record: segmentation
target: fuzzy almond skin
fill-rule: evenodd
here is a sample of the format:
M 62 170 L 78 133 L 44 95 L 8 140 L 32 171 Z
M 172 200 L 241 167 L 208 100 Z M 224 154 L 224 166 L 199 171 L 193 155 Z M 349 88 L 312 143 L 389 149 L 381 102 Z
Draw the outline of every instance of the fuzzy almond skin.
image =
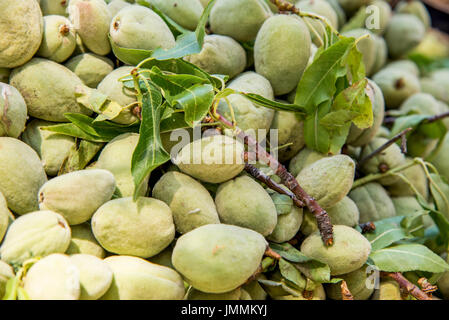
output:
M 244 42 L 254 40 L 256 37 L 258 32 L 265 20 L 272 16 L 272 12 L 266 3 L 262 0 L 250 0 L 246 1 L 236 0 L 217 0 L 211 11 L 209 19 L 212 32 L 216 34 L 226 35 L 231 37 L 238 41 Z
M 65 0 L 40 0 L 40 5 L 42 12 L 43 16 L 51 15 L 55 15 L 68 16 L 67 9 L 67 8 L 69 1 Z
M 21 141 L 13 138 L 5 137 L 0 137 L 0 192 L 2 192 L 8 204 L 8 207 L 15 213 L 20 215 L 37 210 L 38 208 L 37 193 L 41 186 L 48 180 L 41 162 L 36 152 L 30 147 Z
M 340 5 L 345 11 L 349 16 L 361 7 L 370 3 L 370 0 L 338 0 L 338 1 Z
M 264 236 L 270 235 L 276 226 L 277 222 L 277 214 L 275 206 L 271 198 L 262 186 L 250 177 L 243 175 L 220 185 L 216 194 L 215 201 L 220 219 L 222 223 L 244 227 L 258 232 Z
M 326 157 L 327 156 L 316 151 L 309 149 L 306 147 L 301 150 L 290 160 L 289 165 L 289 171 L 292 175 L 297 176 L 301 171 L 303 169 L 307 166 L 321 159 Z
M 254 46 L 254 52 L 255 68 L 256 72 L 267 78 L 270 82 L 276 96 L 289 93 L 296 87 L 307 65 L 311 53 L 310 49 L 311 43 L 310 33 L 306 25 L 302 19 L 296 16 L 290 15 L 276 15 L 266 20 L 258 33 Z
M 425 36 L 425 27 L 421 20 L 415 16 L 410 14 L 404 14 L 400 13 L 394 15 L 390 21 L 385 33 L 385 37 L 389 50 L 390 56 L 395 59 L 399 58 L 405 55 L 419 44 Z
M 169 206 L 172 211 L 176 230 L 181 233 L 186 233 L 202 225 L 214 223 L 220 223 L 216 207 L 213 199 L 205 187 L 197 181 L 189 176 L 179 172 L 172 171 L 164 174 L 154 186 L 152 192 L 153 197 L 163 201 Z
M 76 35 L 75 30 L 68 19 L 66 17 L 55 15 L 44 16 L 44 29 L 42 42 L 37 53 L 37 55 L 54 61 L 60 63 L 68 59 L 74 51 L 76 47 Z
M 92 111 L 84 107 L 77 103 L 75 93 L 76 86 L 84 86 L 80 78 L 67 68 L 53 61 L 40 58 L 34 58 L 24 65 L 13 70 L 10 77 L 10 84 L 18 89 L 24 98 L 28 108 L 28 114 L 36 118 L 56 122 L 68 122 L 63 113 L 79 113 L 87 115 L 91 115 Z
M 76 56 L 72 58 L 65 63 L 65 66 L 72 71 L 82 80 L 85 85 L 92 88 L 96 88 L 101 81 L 110 73 L 114 70 L 114 65 L 112 61 L 108 58 L 104 57 L 91 53 L 84 53 Z
M 328 264 L 330 268 L 331 275 L 339 275 L 348 273 L 356 270 L 362 267 L 366 262 L 371 251 L 371 244 L 364 236 L 354 229 L 350 227 L 342 225 L 334 225 L 334 242 L 332 246 L 326 247 L 321 238 L 318 230 L 305 239 L 301 246 L 301 252 L 310 257 L 321 261 Z
M 61 254 L 52 254 L 36 262 L 29 270 L 26 275 L 24 282 L 24 288 L 31 300 L 78 300 L 80 296 L 80 282 L 79 271 L 68 256 Z
M 198 0 L 186 0 L 182 1 L 174 0 L 150 0 L 149 2 L 154 5 L 165 14 L 183 27 L 194 31 L 199 21 L 204 9 L 200 1 Z
M 187 299 L 188 300 L 232 300 L 236 301 L 237 300 L 241 300 L 242 290 L 243 289 L 238 288 L 234 290 L 227 292 L 218 294 L 210 293 L 205 293 L 200 291 L 193 288 L 188 292 Z
M 260 141 L 265 139 L 266 133 L 262 130 L 269 130 L 275 114 L 274 110 L 269 109 L 258 105 L 241 95 L 237 94 L 232 94 L 227 97 L 233 109 L 235 118 L 239 128 Z M 241 92 L 258 94 L 273 101 L 274 95 L 272 87 L 270 83 L 266 78 L 255 72 L 248 71 L 241 74 L 231 81 L 227 87 Z M 218 109 L 226 118 L 230 119 L 232 118 L 230 109 L 228 103 L 223 100 L 218 104 Z M 261 130 L 259 135 L 259 129 Z
M 111 50 L 110 42 L 108 38 L 109 24 L 111 19 L 107 5 L 103 0 L 70 0 L 68 8 L 69 17 L 77 33 L 82 40 L 84 45 L 91 51 L 100 55 L 107 55 Z
M 101 152 L 94 168 L 108 170 L 113 174 L 116 181 L 117 187 L 123 197 L 128 197 L 133 195 L 135 186 L 131 170 L 132 155 L 139 139 L 139 135 L 134 133 L 126 133 L 118 136 L 109 142 Z M 142 190 L 140 195 L 144 195 L 148 189 L 145 186 Z M 143 184 L 147 185 L 148 178 L 146 178 L 146 182 Z
M 424 24 L 425 28 L 429 28 L 431 25 L 431 18 L 429 13 L 427 9 L 424 4 L 420 1 L 413 0 L 413 1 L 400 2 L 396 8 L 396 11 L 399 13 L 411 14 L 414 15 Z
M 344 198 L 350 191 L 354 180 L 355 164 L 351 158 L 345 155 L 336 155 L 334 156 L 321 159 L 306 167 L 300 172 L 296 178 L 299 183 L 308 194 L 317 200 L 320 205 L 325 208 L 330 208 Z
M 376 135 L 379 129 L 383 122 L 385 113 L 385 101 L 383 96 L 382 91 L 377 84 L 373 81 L 369 79 L 366 91 L 371 100 L 372 104 L 373 116 L 373 123 L 371 127 L 366 129 L 360 129 L 354 125 L 351 126 L 349 134 L 346 141 L 350 145 L 355 147 L 362 146 L 370 142 Z
M 88 221 L 99 207 L 111 199 L 116 186 L 113 174 L 106 170 L 98 169 L 90 169 L 84 170 L 76 171 L 61 175 L 50 180 L 42 186 L 39 192 L 39 208 L 42 210 L 51 210 L 60 214 L 67 220 L 70 225 L 76 225 Z
M 183 147 L 172 161 L 178 166 L 181 171 L 191 176 L 204 182 L 215 183 L 221 183 L 231 179 L 238 175 L 244 168 L 243 154 L 244 150 L 244 146 L 239 142 L 230 137 L 222 135 L 216 135 L 203 138 L 195 141 Z
M 375 61 L 371 70 L 370 75 L 376 73 L 384 67 L 387 62 L 388 56 L 388 50 L 386 42 L 384 38 L 378 35 L 373 34 L 374 37 L 373 37 L 376 43 L 376 54 Z
M 5 294 L 7 281 L 11 278 L 14 277 L 14 271 L 12 267 L 8 264 L 7 263 L 0 260 L 0 295 L 2 298 Z
M 423 168 L 417 164 L 400 172 L 402 173 L 411 183 L 422 196 L 426 199 L 428 198 L 428 187 L 427 178 Z M 401 179 L 388 187 L 388 191 L 391 196 L 401 197 L 404 196 L 415 196 L 415 193 L 411 187 L 406 183 Z M 413 160 L 409 158 L 405 160 L 408 163 Z
M 130 6 L 131 4 L 123 0 L 113 0 L 108 3 L 108 9 L 109 13 L 112 18 L 122 9 L 125 7 Z
M 128 6 L 119 11 L 113 18 L 110 25 L 110 31 L 111 40 L 116 45 L 121 47 L 139 49 L 153 50 L 158 48 L 169 49 L 175 45 L 175 38 L 166 24 L 155 12 L 148 8 L 140 6 Z
M 372 182 L 356 188 L 350 192 L 349 196 L 356 204 L 359 210 L 360 216 L 359 223 L 374 222 L 383 219 L 395 216 L 396 214 L 394 204 L 384 188 L 378 183 Z
M 2 12 L 2 19 L 0 19 L 0 31 L 1 35 L 0 42 L 0 68 L 14 68 L 23 64 L 30 60 L 37 51 L 42 41 L 43 29 L 43 17 L 38 2 L 31 0 L 20 0 L 16 1 L 4 0 L 0 0 L 0 12 Z
M 98 90 L 108 96 L 112 100 L 120 104 L 123 108 L 137 101 L 136 95 L 129 89 L 125 88 L 123 84 L 119 79 L 131 73 L 134 67 L 126 66 L 122 66 L 112 71 L 104 77 L 98 85 Z M 111 121 L 122 124 L 131 124 L 137 122 L 138 118 L 132 113 L 130 109 L 126 109 L 121 112 L 119 116 Z
M 294 112 L 282 111 L 276 111 L 270 129 L 278 130 L 278 146 L 281 146 L 291 144 L 279 150 L 278 151 L 278 159 L 282 162 L 289 160 L 295 155 L 304 147 L 305 143 L 303 129 L 304 122 L 297 117 Z
M 1 192 L 0 193 L 0 243 L 1 243 L 9 225 L 10 220 L 12 216 L 12 214 L 9 210 L 7 205 L 6 200 Z
M 385 101 L 387 109 L 397 108 L 408 98 L 414 94 L 420 92 L 421 86 L 418 77 L 409 71 L 398 68 L 384 68 L 373 76 L 373 81 L 381 88 Z
M 405 157 L 400 148 L 397 144 L 393 144 L 380 153 L 363 163 L 361 170 L 367 174 L 372 174 L 381 173 L 400 166 L 406 163 Z M 383 145 L 389 140 L 385 138 L 378 138 L 376 137 L 368 144 L 363 148 L 360 156 L 360 160 L 366 157 Z M 385 177 L 378 180 L 383 185 L 388 186 L 393 184 L 397 182 L 400 178 L 396 176 L 389 177 Z
M 179 274 L 173 269 L 151 263 L 143 259 L 129 256 L 111 256 L 104 260 L 112 270 L 113 274 L 113 281 L 111 286 L 101 300 L 182 300 L 185 294 L 185 290 L 183 280 Z
M 44 211 L 37 211 L 21 216 L 15 220 L 10 226 L 0 249 L 1 260 L 10 263 L 22 263 L 26 260 L 33 257 L 43 257 L 53 253 L 64 253 L 67 249 L 70 243 L 71 231 L 67 221 L 60 215 L 51 211 L 46 210 Z
M 400 288 L 398 284 L 395 280 L 391 279 L 382 279 L 379 285 L 379 289 L 376 289 L 373 294 L 371 298 L 371 300 L 403 300 L 401 296 L 401 292 Z
M 80 300 L 96 300 L 105 294 L 111 285 L 113 278 L 113 273 L 109 266 L 100 258 L 87 254 L 76 254 L 69 257 L 71 261 L 79 271 L 80 291 Z
M 65 135 L 59 134 L 46 130 L 41 129 L 41 127 L 54 125 L 56 123 L 35 119 L 28 123 L 28 124 L 22 135 L 22 140 L 36 151 L 41 159 L 44 169 L 48 176 L 56 176 L 58 173 L 64 161 L 68 156 L 72 147 L 75 145 L 75 138 Z
M 365 300 L 369 299 L 372 294 L 374 290 L 374 284 L 373 282 L 372 287 L 368 287 L 366 283 L 370 283 L 370 275 L 372 278 L 372 272 L 373 271 L 369 272 L 368 265 L 365 265 L 360 268 L 356 270 L 346 274 L 339 276 L 346 281 L 348 288 L 355 300 Z M 341 283 L 333 284 L 326 285 L 326 293 L 329 298 L 336 300 L 342 300 L 341 291 Z
M 171 209 L 163 202 L 154 198 L 142 197 L 138 198 L 135 203 L 131 197 L 111 200 L 103 205 L 97 210 L 92 218 L 92 228 L 94 236 L 98 241 L 107 251 L 123 255 L 132 255 L 147 258 L 151 257 L 159 253 L 169 245 L 174 240 L 175 230 Z
M 300 229 L 301 225 L 303 221 L 303 209 L 297 207 L 293 205 L 290 212 L 282 215 L 278 215 L 277 222 L 276 226 L 271 234 L 266 238 L 269 240 L 274 242 L 281 243 L 291 240 L 297 233 Z
M 0 82 L 0 136 L 9 136 L 14 138 L 18 138 L 25 128 L 25 124 L 27 119 L 27 107 L 25 101 L 19 91 L 15 88 L 5 83 Z
M 70 244 L 67 250 L 66 249 L 66 254 L 70 255 L 77 254 L 87 254 L 95 256 L 101 259 L 105 257 L 105 251 L 100 245 L 95 238 L 92 232 L 90 224 L 86 223 L 78 225 L 71 226 L 71 239 Z
M 186 57 L 185 60 L 194 64 L 210 74 L 222 74 L 227 75 L 232 78 L 241 73 L 245 69 L 247 61 L 246 53 L 242 46 L 236 41 L 230 37 L 219 35 L 206 35 L 204 39 L 204 43 L 200 53 Z
M 263 236 L 256 232 L 248 229 L 230 225 L 220 224 L 210 224 L 198 228 L 182 236 L 177 240 L 172 257 L 172 262 L 176 270 L 181 273 L 188 283 L 192 285 L 194 288 L 207 293 L 222 293 L 231 291 L 244 284 L 252 274 L 254 274 L 260 263 L 267 246 L 267 243 Z

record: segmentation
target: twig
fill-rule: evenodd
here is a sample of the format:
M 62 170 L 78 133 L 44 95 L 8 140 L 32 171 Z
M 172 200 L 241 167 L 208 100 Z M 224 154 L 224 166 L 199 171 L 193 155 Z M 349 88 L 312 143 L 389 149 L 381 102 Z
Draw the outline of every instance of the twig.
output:
M 268 175 L 264 174 L 261 170 L 254 166 L 254 165 L 246 163 L 245 166 L 245 170 L 250 174 L 256 179 L 264 183 L 269 187 L 275 191 L 281 194 L 283 194 L 289 196 L 293 201 L 293 202 L 296 206 L 301 208 L 304 207 L 304 203 L 298 199 L 297 198 L 290 190 L 284 188 L 271 179 Z
M 369 222 L 365 223 L 359 224 L 359 226 L 362 230 L 362 234 L 365 233 L 367 233 L 375 231 L 376 227 L 374 223 L 372 222 Z
M 438 290 L 438 287 L 429 283 L 428 281 L 429 280 L 424 277 L 423 277 L 418 280 L 418 284 L 421 288 L 424 293 L 425 293 L 430 297 L 432 297 L 432 293 Z
M 295 195 L 297 199 L 303 202 L 307 207 L 310 212 L 314 215 L 317 220 L 317 224 L 320 231 L 321 237 L 324 243 L 328 246 L 333 244 L 333 228 L 329 217 L 327 213 L 317 202 L 314 198 L 307 194 L 307 193 L 299 184 L 293 175 L 276 159 L 272 156 L 262 147 L 259 144 L 253 137 L 247 134 L 224 117 L 220 113 L 216 112 L 214 116 L 224 125 L 234 129 L 234 134 L 246 144 L 250 146 L 255 146 L 257 157 L 260 161 L 270 166 L 281 180 L 282 184 L 286 186 Z
M 414 297 L 419 300 L 432 300 L 430 297 L 415 285 L 405 278 L 401 273 L 397 272 L 381 272 L 381 277 L 388 277 L 393 279 L 399 284 L 400 288 Z
M 449 117 L 449 112 L 446 112 L 444 113 L 430 117 L 423 121 L 423 123 L 427 123 L 427 124 L 435 122 L 444 118 Z
M 410 127 L 402 131 L 389 140 L 381 146 L 365 157 L 358 162 L 358 166 L 361 167 L 369 160 L 389 147 L 404 136 L 413 129 Z
M 352 294 L 349 289 L 345 280 L 342 280 L 341 285 L 341 290 L 342 300 L 354 300 L 354 298 Z
M 267 248 L 264 254 L 264 255 L 272 258 L 276 260 L 280 260 L 281 258 L 282 257 L 268 246 L 267 247 Z

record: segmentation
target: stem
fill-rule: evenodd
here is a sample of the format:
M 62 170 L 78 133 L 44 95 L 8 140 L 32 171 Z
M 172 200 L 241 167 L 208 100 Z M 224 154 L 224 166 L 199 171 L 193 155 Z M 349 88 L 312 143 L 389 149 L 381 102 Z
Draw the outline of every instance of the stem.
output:
M 359 224 L 359 226 L 362 230 L 362 234 L 365 233 L 367 233 L 375 231 L 376 227 L 374 223 L 372 222 L 369 222 L 365 223 Z
M 417 286 L 413 284 L 402 275 L 401 273 L 397 272 L 381 272 L 381 277 L 388 277 L 394 279 L 399 285 L 403 290 L 410 294 L 414 297 L 419 300 L 432 300 L 427 294 L 420 290 Z
M 341 290 L 342 300 L 354 300 L 354 298 L 352 294 L 349 289 L 345 280 L 342 280 L 341 285 Z
M 439 289 L 438 288 L 438 287 L 428 282 L 428 281 L 429 280 L 424 277 L 423 277 L 418 280 L 418 285 L 421 287 L 422 291 L 431 297 L 431 294 Z
M 423 121 L 423 123 L 432 123 L 447 117 L 449 117 L 449 112 L 446 112 L 444 113 L 430 117 Z
M 234 130 L 234 135 L 236 136 L 247 145 L 256 147 L 256 154 L 258 159 L 262 162 L 270 166 L 279 177 L 283 185 L 285 185 L 295 195 L 297 199 L 305 203 L 310 212 L 314 214 L 317 220 L 317 224 L 320 231 L 321 237 L 326 246 L 333 245 L 333 228 L 329 217 L 327 213 L 317 202 L 314 198 L 307 194 L 307 192 L 300 186 L 298 182 L 292 174 L 288 172 L 288 170 L 265 150 L 253 137 L 247 134 L 235 125 Z M 217 121 L 219 121 L 225 126 L 232 128 L 233 124 L 219 113 L 216 112 Z
M 411 126 L 396 135 L 370 154 L 365 157 L 359 161 L 358 166 L 361 167 L 369 160 L 389 147 L 393 144 L 398 140 L 403 139 L 402 137 L 412 130 Z
M 272 258 L 276 260 L 280 260 L 281 258 L 281 256 L 270 248 L 268 245 L 267 248 L 264 254 L 264 255 Z
M 270 177 L 259 170 L 258 168 L 251 164 L 245 163 L 245 170 L 249 173 L 256 179 L 264 183 L 269 187 L 278 193 L 286 195 L 292 199 L 294 204 L 298 207 L 300 208 L 304 207 L 304 203 L 298 199 L 297 198 L 290 190 L 284 188 L 271 179 Z

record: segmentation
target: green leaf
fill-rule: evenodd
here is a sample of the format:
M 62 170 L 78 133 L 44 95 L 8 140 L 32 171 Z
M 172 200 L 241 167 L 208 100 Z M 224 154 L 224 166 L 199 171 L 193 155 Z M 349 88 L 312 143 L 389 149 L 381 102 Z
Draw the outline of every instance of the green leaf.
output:
M 370 254 L 370 259 L 374 261 L 374 263 L 380 270 L 390 272 L 396 272 L 417 271 L 415 270 L 437 273 L 449 270 L 449 265 L 440 257 L 424 246 L 419 244 L 404 244 L 385 248 L 375 251 Z
M 92 142 L 84 140 L 75 145 L 70 149 L 68 157 L 65 159 L 58 174 L 59 175 L 75 171 L 84 169 L 88 164 L 102 148 L 104 144 L 102 143 Z
M 153 170 L 170 159 L 169 154 L 163 148 L 160 137 L 160 120 L 162 112 L 161 108 L 162 102 L 162 95 L 159 90 L 149 83 L 149 87 L 143 90 L 142 109 L 142 119 L 140 129 L 140 135 L 139 140 L 132 157 L 132 167 L 131 169 L 135 185 L 134 200 L 136 200 L 141 190 L 146 177 L 148 177 Z
M 390 136 L 392 137 L 396 135 L 402 131 L 410 127 L 412 128 L 416 128 L 421 122 L 427 118 L 427 117 L 428 116 L 424 115 L 413 114 L 413 115 L 402 116 L 395 119 L 395 120 Z
M 306 288 L 307 282 L 306 278 L 301 274 L 302 273 L 291 264 L 285 260 L 281 258 L 278 263 L 279 263 L 279 269 L 281 273 L 282 276 L 289 281 L 295 284 L 299 290 L 302 290 Z
M 366 8 L 366 6 L 362 6 L 340 30 L 341 33 L 355 29 L 361 28 L 365 28 L 365 22 L 368 15 Z
M 124 63 L 134 66 L 138 65 L 142 61 L 146 59 L 151 57 L 154 52 L 150 50 L 140 49 L 127 48 L 116 45 L 109 35 L 108 35 L 111 46 L 114 56 Z
M 427 204 L 426 200 L 421 197 L 416 198 L 420 204 L 424 209 L 428 210 L 430 215 L 436 226 L 436 237 L 438 242 L 441 243 L 444 248 L 449 248 L 449 220 L 445 216 L 445 215 L 431 207 Z M 428 230 L 432 228 L 428 228 L 425 233 L 428 233 Z
M 19 286 L 17 289 L 17 296 L 18 300 L 31 300 L 31 299 L 28 294 L 25 290 L 25 289 Z
M 93 142 L 107 142 L 113 139 L 110 137 L 100 137 L 95 135 L 91 135 L 80 129 L 79 127 L 72 123 L 64 123 L 56 125 L 49 126 L 45 126 L 41 127 L 41 129 L 77 138 Z
M 145 0 L 139 0 L 136 2 L 140 5 L 145 6 L 151 9 L 162 18 L 167 25 L 168 26 L 175 37 L 183 33 L 189 32 L 189 30 L 184 28 L 178 24 L 173 20 L 162 12 L 156 5 L 152 4 Z
M 282 111 L 286 111 L 297 112 L 297 113 L 305 115 L 306 114 L 306 110 L 300 106 L 295 104 L 284 103 L 267 99 L 259 95 L 251 93 L 248 93 L 238 92 L 242 95 L 261 106 L 263 106 L 272 109 Z
M 308 114 L 312 114 L 317 108 L 321 104 L 332 99 L 336 90 L 336 82 L 338 78 L 345 76 L 346 72 L 346 68 L 343 63 L 348 51 L 356 44 L 354 38 L 347 38 L 343 37 L 338 41 L 327 49 L 321 52 L 319 56 L 305 71 L 298 85 L 294 104 L 298 105 L 306 109 Z
M 19 281 L 20 283 L 18 276 L 16 276 L 11 278 L 6 282 L 5 293 L 2 299 L 3 300 L 16 300 L 17 298 L 17 290 L 19 286 Z
M 186 123 L 185 118 L 185 116 L 183 112 L 175 112 L 169 117 L 161 121 L 160 126 L 160 132 L 163 133 L 169 132 L 177 129 L 184 128 L 189 128 L 190 126 Z
M 438 211 L 445 215 L 445 217 L 449 219 L 449 185 L 439 174 L 431 173 L 430 176 L 431 177 L 430 190 L 433 198 L 436 204 Z
M 404 218 L 403 216 L 395 217 L 384 219 L 374 222 L 376 228 L 373 232 L 365 233 L 364 236 L 368 239 L 371 244 L 372 252 L 382 249 L 400 240 L 405 239 L 411 238 L 407 231 L 401 226 L 401 222 Z

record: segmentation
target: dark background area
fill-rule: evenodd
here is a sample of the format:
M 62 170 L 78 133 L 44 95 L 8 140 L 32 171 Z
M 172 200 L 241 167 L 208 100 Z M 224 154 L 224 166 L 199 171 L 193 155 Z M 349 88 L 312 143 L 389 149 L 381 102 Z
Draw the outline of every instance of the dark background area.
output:
M 429 5 L 425 5 L 428 9 L 432 19 L 432 25 L 433 27 L 438 29 L 449 34 L 449 14 L 446 13 L 438 10 L 434 8 Z

